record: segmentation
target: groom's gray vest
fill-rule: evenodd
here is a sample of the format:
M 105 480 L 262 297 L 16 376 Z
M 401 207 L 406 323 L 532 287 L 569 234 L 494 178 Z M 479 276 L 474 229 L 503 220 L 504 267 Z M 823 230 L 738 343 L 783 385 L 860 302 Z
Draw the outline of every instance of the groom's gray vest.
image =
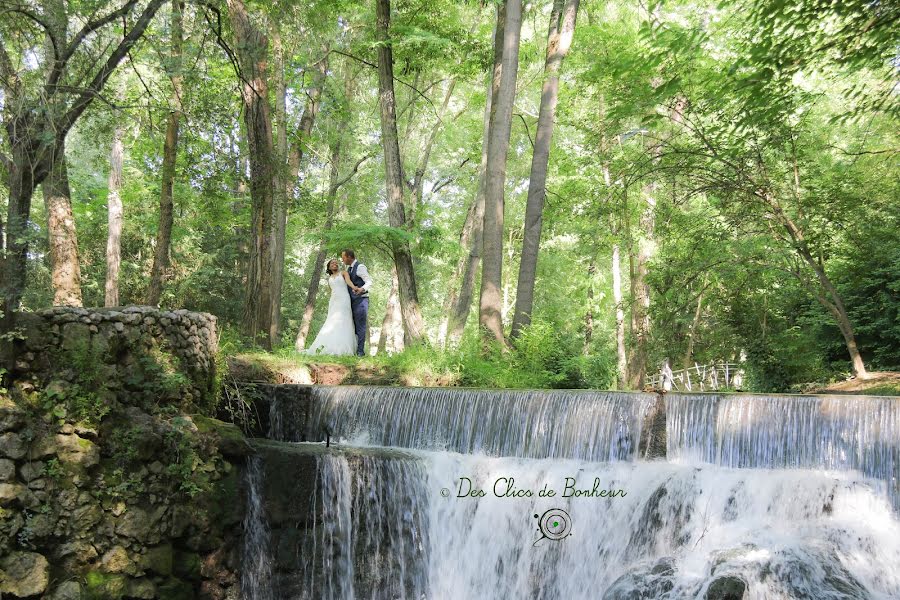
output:
M 353 266 L 348 269 L 348 274 L 351 281 L 354 285 L 358 287 L 362 287 L 366 282 L 361 277 L 357 275 L 358 268 L 361 263 L 357 261 Z M 360 298 L 368 296 L 368 292 L 364 290 L 361 294 L 355 294 L 351 289 L 350 294 L 352 298 Z

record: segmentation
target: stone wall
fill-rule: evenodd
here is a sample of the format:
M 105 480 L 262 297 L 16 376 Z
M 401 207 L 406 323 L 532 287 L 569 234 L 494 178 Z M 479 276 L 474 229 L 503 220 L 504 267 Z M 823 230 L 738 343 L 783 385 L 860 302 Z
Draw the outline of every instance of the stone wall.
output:
M 244 497 L 240 475 L 249 447 L 238 427 L 208 417 L 215 412 L 215 317 L 184 311 L 166 312 L 142 306 L 117 309 L 57 308 L 20 316 L 19 358 L 7 390 L 0 389 L 0 597 L 54 600 L 139 598 L 176 600 L 240 598 L 239 556 Z
M 72 381 L 78 377 L 79 360 L 100 370 L 107 389 L 116 394 L 143 387 L 142 379 L 153 378 L 160 374 L 169 375 L 180 396 L 174 399 L 182 406 L 200 406 L 214 402 L 217 342 L 216 317 L 210 314 L 190 312 L 185 310 L 167 311 L 145 306 L 131 306 L 118 308 L 92 308 L 56 307 L 32 313 L 21 313 L 17 318 L 17 324 L 23 336 L 18 345 L 17 359 L 12 376 L 17 381 L 30 380 L 35 386 L 45 387 L 54 379 Z

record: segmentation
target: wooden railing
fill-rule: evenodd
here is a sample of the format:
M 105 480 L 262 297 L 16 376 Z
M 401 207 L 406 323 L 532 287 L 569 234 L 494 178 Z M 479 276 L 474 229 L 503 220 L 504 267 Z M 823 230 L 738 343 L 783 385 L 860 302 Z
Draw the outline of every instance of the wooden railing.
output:
M 669 391 L 689 392 L 698 391 L 714 391 L 726 389 L 741 389 L 744 379 L 744 371 L 741 365 L 732 363 L 715 363 L 707 365 L 700 365 L 696 363 L 693 367 L 672 371 L 667 363 L 658 373 L 648 377 L 648 385 L 653 388 Z

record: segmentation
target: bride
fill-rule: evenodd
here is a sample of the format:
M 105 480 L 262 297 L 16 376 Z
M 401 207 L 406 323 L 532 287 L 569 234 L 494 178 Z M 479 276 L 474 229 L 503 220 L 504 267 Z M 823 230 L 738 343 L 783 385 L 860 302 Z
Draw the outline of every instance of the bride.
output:
M 351 308 L 351 301 L 348 286 L 351 283 L 347 271 L 340 271 L 337 259 L 332 259 L 327 263 L 326 268 L 331 293 L 328 312 L 326 320 L 311 346 L 306 350 L 307 354 L 346 355 L 353 355 L 356 351 L 357 342 Z

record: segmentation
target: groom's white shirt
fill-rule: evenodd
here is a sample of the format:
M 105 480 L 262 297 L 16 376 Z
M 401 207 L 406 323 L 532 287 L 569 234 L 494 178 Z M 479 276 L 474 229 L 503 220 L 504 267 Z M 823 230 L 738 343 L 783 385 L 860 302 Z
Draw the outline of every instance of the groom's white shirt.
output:
M 368 292 L 372 284 L 372 280 L 367 268 L 364 264 L 358 262 L 358 260 L 354 260 L 352 264 L 351 262 L 350 269 L 351 269 L 358 264 L 358 267 L 356 273 L 359 277 L 363 279 L 364 283 L 361 288 L 367 292 Z

